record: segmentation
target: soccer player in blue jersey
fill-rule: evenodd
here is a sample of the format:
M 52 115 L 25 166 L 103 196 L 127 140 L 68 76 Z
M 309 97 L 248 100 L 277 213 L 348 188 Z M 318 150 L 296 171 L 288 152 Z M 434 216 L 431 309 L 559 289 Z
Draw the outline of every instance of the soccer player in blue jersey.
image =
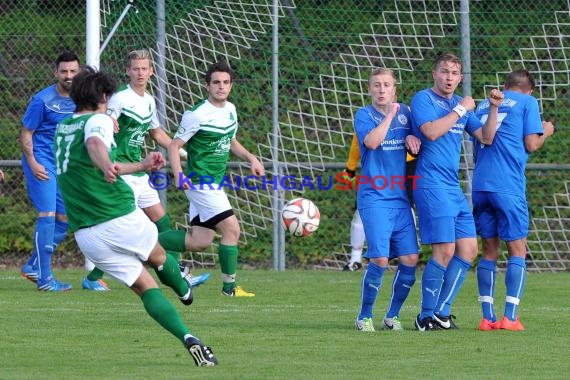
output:
M 432 245 L 432 256 L 427 263 L 422 276 L 422 293 L 421 311 L 416 320 L 416 328 L 421 331 L 456 328 L 451 318 L 451 306 L 478 251 L 473 215 L 461 188 L 458 175 L 462 140 L 464 131 L 475 137 L 479 142 L 486 143 L 492 141 L 497 118 L 497 109 L 503 94 L 498 90 L 492 90 L 489 97 L 490 105 L 487 119 L 485 125 L 474 115 L 475 101 L 469 96 L 462 97 L 454 93 L 462 78 L 462 64 L 460 59 L 453 54 L 445 53 L 437 57 L 432 73 L 434 83 L 433 87 L 418 92 L 411 101 L 411 105 L 414 133 L 421 139 L 422 149 L 417 162 L 416 174 L 419 178 L 414 193 L 414 198 L 418 214 L 421 243 Z
M 419 150 L 420 141 L 412 133 L 409 107 L 403 104 L 393 103 L 396 97 L 396 79 L 392 69 L 378 68 L 373 71 L 369 78 L 369 93 L 373 103 L 358 110 L 355 115 L 354 127 L 357 135 L 361 154 L 362 175 L 356 178 L 357 198 L 358 209 L 363 223 L 367 244 L 367 251 L 365 256 L 369 261 L 361 283 L 361 307 L 355 323 L 357 330 L 369 332 L 375 331 L 372 317 L 374 306 L 390 257 L 398 257 L 399 263 L 392 285 L 392 294 L 389 306 L 381 327 L 392 330 L 402 330 L 399 312 L 415 281 L 415 274 L 418 257 L 418 248 L 416 231 L 405 186 L 406 178 L 406 147 L 416 154 Z
M 554 128 L 552 122 L 541 122 L 538 101 L 531 95 L 534 87 L 534 79 L 527 70 L 519 69 L 510 73 L 504 87 L 504 99 L 498 110 L 498 120 L 495 137 L 491 145 L 475 144 L 474 149 L 476 159 L 472 186 L 473 210 L 477 231 L 483 241 L 483 256 L 477 267 L 477 277 L 483 316 L 479 329 L 483 331 L 499 329 L 521 331 L 525 328 L 520 321 L 517 311 L 524 291 L 526 276 L 526 238 L 528 234 L 529 218 L 526 196 L 526 183 L 525 170 L 529 152 L 534 152 L 544 144 L 546 138 L 553 134 Z M 506 242 L 509 257 L 505 276 L 506 296 L 503 319 L 499 321 L 493 309 L 496 265 L 500 254 L 500 240 Z M 487 100 L 477 105 L 476 114 L 484 123 L 488 115 L 489 104 Z
M 69 96 L 73 78 L 80 70 L 80 62 L 78 57 L 73 51 L 64 51 L 57 58 L 55 64 L 55 76 L 57 82 L 40 91 L 33 96 L 23 117 L 20 135 L 20 142 L 22 150 L 22 165 L 26 181 L 28 195 L 33 205 L 39 211 L 34 236 L 34 250 L 30 258 L 21 269 L 22 276 L 37 284 L 38 291 L 63 291 L 71 289 L 71 285 L 59 281 L 53 277 L 51 270 L 51 257 L 55 248 L 66 236 L 68 227 L 66 213 L 56 179 L 56 172 L 54 154 L 54 134 L 57 123 L 74 112 L 76 106 Z M 96 270 L 95 283 L 99 284 L 103 272 Z

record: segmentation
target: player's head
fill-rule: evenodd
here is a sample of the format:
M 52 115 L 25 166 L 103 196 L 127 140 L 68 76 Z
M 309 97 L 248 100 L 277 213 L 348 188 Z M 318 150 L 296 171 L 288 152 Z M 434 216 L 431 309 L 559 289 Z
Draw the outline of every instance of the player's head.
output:
M 150 52 L 146 49 L 142 49 L 129 52 L 127 60 L 126 74 L 129 76 L 130 84 L 133 87 L 145 89 L 149 80 L 153 73 L 152 60 Z
M 434 82 L 433 91 L 439 95 L 445 97 L 451 97 L 461 81 L 463 77 L 462 72 L 462 63 L 459 57 L 450 53 L 445 53 L 440 55 L 439 55 L 434 64 L 432 75 Z
M 517 69 L 510 73 L 504 86 L 505 89 L 524 93 L 529 95 L 532 93 L 535 86 L 535 82 L 533 76 L 527 70 L 523 69 Z
M 216 105 L 223 105 L 227 99 L 231 91 L 234 76 L 234 72 L 228 64 L 224 62 L 218 62 L 209 67 L 205 75 L 206 87 L 209 95 L 208 98 L 210 102 Z
M 54 74 L 57 81 L 56 85 L 59 91 L 63 95 L 67 95 L 70 91 L 73 79 L 77 74 L 80 70 L 80 62 L 79 58 L 75 52 L 69 50 L 65 50 L 58 56 L 55 62 L 55 69 Z
M 396 84 L 397 80 L 393 70 L 386 68 L 376 68 L 371 73 L 368 80 L 369 90 L 369 95 L 371 96 L 373 104 L 377 106 L 384 106 L 396 101 Z
M 116 90 L 116 84 L 113 78 L 109 75 L 103 72 L 98 71 L 89 66 L 84 66 L 80 73 L 76 75 L 71 88 L 70 96 L 76 105 L 76 112 L 87 111 L 96 111 L 105 112 L 102 106 L 106 105 L 107 101 Z

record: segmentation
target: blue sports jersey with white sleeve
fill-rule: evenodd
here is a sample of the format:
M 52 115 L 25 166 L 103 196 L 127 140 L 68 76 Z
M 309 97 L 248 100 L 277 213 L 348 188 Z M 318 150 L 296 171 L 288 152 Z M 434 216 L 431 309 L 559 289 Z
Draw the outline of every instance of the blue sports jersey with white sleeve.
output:
M 525 169 L 528 157 L 524 142 L 526 136 L 532 134 L 544 134 L 537 100 L 532 96 L 514 91 L 506 90 L 504 94 L 504 98 L 498 110 L 498 122 L 496 134 L 492 144 L 488 146 L 475 142 L 474 147 L 477 157 L 474 171 L 472 187 L 473 191 L 484 191 L 523 195 L 526 191 L 526 184 Z M 487 120 L 489 109 L 489 101 L 485 100 L 479 104 L 476 110 L 476 115 L 483 122 Z
M 34 158 L 43 165 L 49 165 L 55 168 L 54 137 L 56 127 L 59 122 L 74 112 L 76 107 L 71 98 L 67 97 L 61 96 L 56 89 L 56 83 L 40 91 L 33 96 L 22 119 L 22 123 L 24 127 L 34 132 L 32 136 Z
M 411 109 L 413 133 L 421 140 L 421 149 L 416 168 L 417 184 L 417 188 L 429 188 L 452 189 L 460 187 L 458 175 L 461 151 L 461 143 L 464 131 L 471 134 L 483 125 L 473 112 L 469 112 L 458 120 L 454 126 L 446 133 L 434 141 L 427 139 L 420 130 L 420 127 L 426 123 L 434 121 L 448 115 L 463 97 L 454 94 L 450 99 L 437 94 L 431 89 L 426 89 L 417 93 L 413 98 L 410 105 Z
M 361 175 L 369 179 L 369 183 L 359 185 L 357 196 L 358 209 L 373 207 L 410 208 L 409 202 L 405 188 L 406 164 L 406 158 L 405 139 L 411 132 L 410 111 L 408 106 L 400 103 L 400 109 L 391 122 L 384 141 L 375 149 L 369 149 L 363 143 L 368 133 L 379 125 L 385 117 L 371 105 L 359 109 L 355 115 L 354 127 L 358 139 L 361 155 Z

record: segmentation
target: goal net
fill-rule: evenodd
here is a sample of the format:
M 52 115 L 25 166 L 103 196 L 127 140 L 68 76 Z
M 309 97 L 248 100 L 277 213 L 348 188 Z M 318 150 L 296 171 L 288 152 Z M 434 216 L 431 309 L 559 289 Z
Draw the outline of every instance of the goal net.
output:
M 460 51 L 460 1 L 420 1 L 338 2 L 281 0 L 278 5 L 280 70 L 279 75 L 279 135 L 273 137 L 271 123 L 271 76 L 273 5 L 272 0 L 182 1 L 166 1 L 165 76 L 152 81 L 152 91 L 156 95 L 160 87 L 165 89 L 166 128 L 171 132 L 175 131 L 183 111 L 204 98 L 203 75 L 208 65 L 223 58 L 239 70 L 231 101 L 237 104 L 240 123 L 239 139 L 268 164 L 275 159 L 283 164 L 283 174 L 296 178 L 311 177 L 338 172 L 343 167 L 353 131 L 353 113 L 368 101 L 367 78 L 372 67 L 382 66 L 395 69 L 401 84 L 400 101 L 408 103 L 415 91 L 431 85 L 431 62 L 439 51 Z M 570 71 L 567 62 L 569 22 L 568 3 L 564 1 L 551 2 L 531 21 L 533 34 L 519 37 L 516 57 L 497 49 L 498 58 L 471 55 L 481 80 L 473 85 L 475 98 L 483 99 L 489 88 L 499 86 L 512 68 L 524 66 L 535 75 L 540 85 L 536 94 L 543 109 L 546 102 L 557 104 L 566 101 Z M 559 194 L 552 191 L 536 205 L 529 238 L 529 270 L 565 270 L 570 266 L 568 184 L 558 180 Z M 102 67 L 122 72 L 127 51 L 145 46 L 151 49 L 157 62 L 156 35 L 156 11 L 153 6 L 138 1 L 118 30 L 101 59 Z M 255 238 L 269 230 L 273 222 L 271 187 L 255 191 L 227 190 L 242 226 L 242 239 Z M 324 212 L 333 223 L 343 225 L 343 236 L 334 225 L 320 243 L 305 241 L 311 248 L 324 250 L 316 267 L 340 269 L 348 256 L 348 230 L 352 209 L 352 203 L 343 213 L 334 207 Z M 113 23 L 124 8 L 125 2 L 106 0 L 102 2 L 102 35 L 108 33 Z M 471 3 L 471 19 L 483 20 L 493 14 L 483 4 Z M 234 177 L 250 175 L 247 164 L 231 166 L 230 175 Z M 462 180 L 469 180 L 470 157 L 463 157 Z M 472 31 L 473 44 L 484 53 L 486 42 Z M 308 193 L 311 198 L 324 197 L 323 205 L 336 195 Z M 481 32 L 489 36 L 492 25 L 481 24 Z M 273 156 L 272 141 L 279 140 L 278 156 Z M 344 7 L 328 8 L 329 3 L 342 3 Z M 185 199 L 172 195 L 174 202 L 185 203 Z M 556 116 L 567 119 L 568 114 Z

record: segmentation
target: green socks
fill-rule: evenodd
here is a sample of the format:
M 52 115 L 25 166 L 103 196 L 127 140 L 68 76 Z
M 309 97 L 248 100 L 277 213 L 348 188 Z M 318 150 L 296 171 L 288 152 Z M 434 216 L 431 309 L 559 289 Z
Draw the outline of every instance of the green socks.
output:
M 158 277 L 163 284 L 173 289 L 176 294 L 180 297 L 182 297 L 188 293 L 189 287 L 187 282 L 182 278 L 178 264 L 177 260 L 172 256 L 167 254 L 165 261 L 160 268 L 155 268 L 155 271 Z
M 141 295 L 141 299 L 148 314 L 164 328 L 184 343 L 184 336 L 190 332 L 184 324 L 179 314 L 173 305 L 168 301 L 159 288 L 153 288 L 146 291 Z
M 104 272 L 98 268 L 96 267 L 87 275 L 87 279 L 90 281 L 96 281 L 103 278 Z
M 186 251 L 185 241 L 186 235 L 186 231 L 176 230 L 170 230 L 163 232 L 159 233 L 159 237 L 158 238 L 159 242 L 164 249 L 168 251 L 182 252 Z
M 231 246 L 220 244 L 219 247 L 219 259 L 222 273 L 223 289 L 225 292 L 229 292 L 236 287 L 235 282 L 237 268 L 238 246 Z

